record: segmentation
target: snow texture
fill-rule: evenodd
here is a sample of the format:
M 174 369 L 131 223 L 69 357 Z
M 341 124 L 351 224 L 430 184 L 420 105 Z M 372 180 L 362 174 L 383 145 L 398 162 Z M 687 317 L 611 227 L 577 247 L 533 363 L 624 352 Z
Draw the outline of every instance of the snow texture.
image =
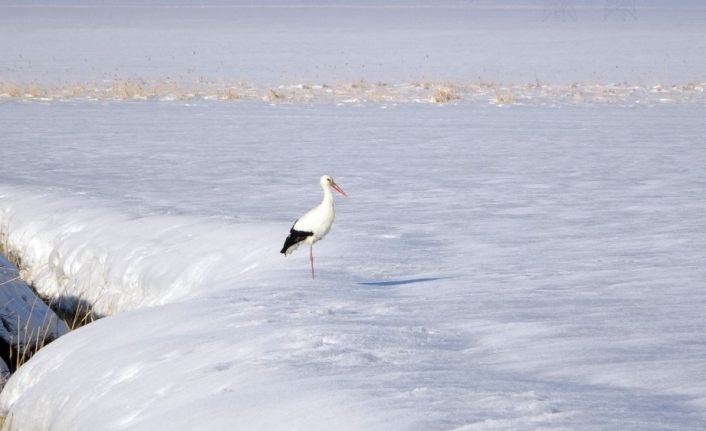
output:
M 0 409 L 22 430 L 218 429 L 483 430 L 581 429 L 694 430 L 706 428 L 706 290 L 706 196 L 705 106 L 701 103 L 498 106 L 485 103 L 430 104 L 408 103 L 272 103 L 260 101 L 40 101 L 6 97 L 0 103 L 3 168 L 0 172 L 0 225 L 9 250 L 22 257 L 22 273 L 44 295 L 79 295 L 108 317 L 70 333 L 40 351 L 12 377 L 0 396 Z M 519 8 L 534 19 L 526 37 L 514 21 L 472 20 L 467 14 L 492 12 L 471 6 L 450 14 L 426 8 L 401 9 L 419 25 L 403 20 L 380 24 L 400 9 L 351 8 L 347 19 L 331 20 L 336 8 L 229 9 L 218 16 L 239 18 L 251 27 L 229 26 L 206 19 L 215 9 L 149 8 L 130 27 L 101 8 L 88 9 L 115 27 L 75 28 L 75 9 L 60 8 L 47 45 L 41 48 L 30 32 L 16 32 L 40 79 L 101 79 L 121 61 L 120 77 L 186 73 L 190 64 L 202 65 L 210 75 L 228 80 L 225 69 L 242 78 L 289 83 L 330 78 L 375 80 L 361 71 L 370 58 L 390 58 L 378 73 L 390 82 L 411 81 L 409 61 L 441 45 L 430 79 L 461 79 L 483 64 L 497 80 L 523 78 L 548 66 L 549 81 L 685 81 L 703 78 L 701 9 L 669 9 L 661 22 L 656 8 L 639 9 L 638 21 L 596 20 L 609 31 L 599 32 L 586 21 L 543 21 L 540 9 Z M 284 257 L 278 253 L 295 217 L 320 202 L 320 175 L 331 174 L 350 196 L 336 198 L 337 218 L 327 238 L 315 245 L 317 280 L 311 280 L 306 252 Z M 331 67 L 317 76 L 306 64 L 333 65 L 350 58 L 358 63 L 349 76 Z M 145 63 L 146 50 L 128 55 L 139 40 L 155 41 L 155 68 Z M 86 35 L 95 36 L 113 48 L 94 53 Z M 10 49 L 8 73 L 25 66 Z M 83 54 L 91 57 L 95 70 L 74 66 Z M 488 42 L 477 58 L 454 57 Z M 302 22 L 288 34 L 280 20 Z M 253 36 L 233 46 L 232 32 Z M 245 53 L 241 69 L 235 70 L 235 53 Z M 169 31 L 174 15 L 185 28 Z M 360 30 L 372 10 L 381 15 Z M 87 48 L 69 52 L 61 42 Z

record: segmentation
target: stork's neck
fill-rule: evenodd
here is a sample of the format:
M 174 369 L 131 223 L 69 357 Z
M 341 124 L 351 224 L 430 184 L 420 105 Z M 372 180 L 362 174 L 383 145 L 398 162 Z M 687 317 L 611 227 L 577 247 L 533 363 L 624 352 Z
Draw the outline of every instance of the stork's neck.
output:
M 322 184 L 323 194 L 322 206 L 329 206 L 333 207 L 334 203 L 334 200 L 331 189 L 328 185 Z

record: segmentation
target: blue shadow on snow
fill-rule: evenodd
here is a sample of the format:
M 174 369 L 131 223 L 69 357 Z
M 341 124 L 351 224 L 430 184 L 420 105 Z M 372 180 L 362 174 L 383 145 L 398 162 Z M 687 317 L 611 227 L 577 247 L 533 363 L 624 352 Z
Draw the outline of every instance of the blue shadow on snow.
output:
M 428 277 L 426 278 L 419 278 L 400 280 L 370 281 L 372 282 L 359 282 L 358 284 L 362 285 L 375 286 L 393 286 L 424 282 L 433 281 L 439 280 L 445 277 Z

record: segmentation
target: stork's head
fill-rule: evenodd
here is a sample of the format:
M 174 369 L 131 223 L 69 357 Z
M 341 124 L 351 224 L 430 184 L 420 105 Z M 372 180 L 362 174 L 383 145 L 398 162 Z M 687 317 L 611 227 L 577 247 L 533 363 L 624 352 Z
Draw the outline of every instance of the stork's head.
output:
M 328 175 L 324 175 L 323 177 L 322 175 L 320 182 L 323 187 L 327 187 L 327 186 L 332 188 L 341 194 L 347 197 L 347 195 L 335 182 L 332 177 Z

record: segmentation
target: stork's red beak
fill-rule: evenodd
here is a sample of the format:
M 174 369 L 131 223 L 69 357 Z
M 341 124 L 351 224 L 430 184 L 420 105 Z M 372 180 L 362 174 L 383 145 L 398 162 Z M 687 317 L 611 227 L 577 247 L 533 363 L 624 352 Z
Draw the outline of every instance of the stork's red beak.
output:
M 332 179 L 331 183 L 331 187 L 333 188 L 342 195 L 347 197 L 347 195 Z

